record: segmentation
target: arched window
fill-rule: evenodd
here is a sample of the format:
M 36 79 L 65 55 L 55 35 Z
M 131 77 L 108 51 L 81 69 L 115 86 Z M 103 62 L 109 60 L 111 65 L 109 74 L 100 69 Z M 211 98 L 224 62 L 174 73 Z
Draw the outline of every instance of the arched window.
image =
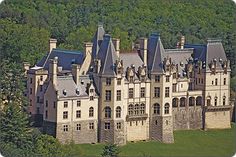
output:
M 89 117 L 93 117 L 94 115 L 94 109 L 95 108 L 91 107 L 89 109 Z
M 215 97 L 214 104 L 216 107 L 217 105 L 217 97 Z
M 223 99 L 223 105 L 226 105 L 226 96 L 224 96 Z
M 211 97 L 208 96 L 207 99 L 207 106 L 210 106 L 211 104 Z
M 165 114 L 169 114 L 169 107 L 170 107 L 169 103 L 166 103 L 164 107 L 165 108 L 164 111 Z
M 172 101 L 172 107 L 178 107 L 178 98 L 173 98 Z
M 107 106 L 106 108 L 105 106 L 105 118 L 111 118 L 111 108 Z
M 117 107 L 116 108 L 116 118 L 120 118 L 121 116 L 121 107 L 119 106 Z
M 153 112 L 154 110 L 153 114 L 158 114 L 159 116 L 160 112 L 160 105 L 157 103 L 156 102 L 153 106 L 154 108 Z
M 201 106 L 202 104 L 202 97 L 200 96 L 199 95 L 196 99 L 196 106 Z
M 131 103 L 128 107 L 128 115 L 133 115 L 133 105 Z
M 194 97 L 190 97 L 189 100 L 189 106 L 194 106 L 195 100 L 195 98 Z
M 135 104 L 134 110 L 134 114 L 137 115 L 139 114 L 139 104 Z
M 186 103 L 186 98 L 182 97 L 181 99 L 180 97 L 180 107 L 185 107 Z
M 145 104 L 141 104 L 140 107 L 140 114 L 144 114 L 145 112 Z

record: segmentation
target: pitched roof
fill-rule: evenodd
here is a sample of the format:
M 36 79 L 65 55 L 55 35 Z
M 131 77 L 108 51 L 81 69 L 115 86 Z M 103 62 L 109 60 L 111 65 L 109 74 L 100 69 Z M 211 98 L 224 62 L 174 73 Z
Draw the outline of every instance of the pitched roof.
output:
M 98 53 L 97 58 L 101 60 L 101 65 L 100 74 L 109 76 L 113 76 L 115 75 L 114 66 L 115 62 L 117 58 L 116 52 L 110 35 L 104 35 L 104 37 L 103 42 L 102 42 Z
M 92 58 L 96 58 L 97 55 L 101 44 L 103 39 L 103 37 L 105 33 L 105 31 L 102 25 L 98 25 L 97 31 L 96 32 L 94 36 L 92 42 L 93 40 L 92 54 Z
M 125 70 L 132 65 L 133 65 L 137 68 L 142 65 L 144 64 L 144 63 L 140 57 L 138 53 L 133 52 L 131 53 L 120 53 L 120 59 L 123 60 L 123 66 Z
M 158 73 L 163 72 L 162 62 L 163 60 L 163 54 L 165 51 L 161 41 L 160 36 L 156 34 L 153 34 L 149 37 L 148 42 L 148 70 L 153 73 Z
M 40 60 L 36 65 L 37 66 L 43 67 L 43 68 L 48 70 L 49 68 L 49 60 L 55 58 L 53 57 L 58 57 L 58 65 L 60 68 L 61 66 L 63 70 L 71 70 L 71 65 L 73 64 L 77 64 L 81 65 L 83 63 L 84 57 L 83 53 L 79 51 L 73 51 L 57 49 L 53 49 L 51 53 L 49 53 Z

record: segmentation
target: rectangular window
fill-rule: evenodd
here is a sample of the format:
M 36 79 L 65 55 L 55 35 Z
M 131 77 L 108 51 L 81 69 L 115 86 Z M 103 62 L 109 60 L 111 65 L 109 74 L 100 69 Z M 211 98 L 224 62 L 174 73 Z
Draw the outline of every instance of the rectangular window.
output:
M 40 85 L 40 92 L 44 91 L 43 90 L 43 85 Z
M 76 118 L 81 118 L 81 110 L 77 110 L 76 113 Z
M 48 100 L 46 100 L 46 105 L 44 106 L 48 107 Z
M 134 97 L 133 93 L 134 94 L 133 88 L 129 88 L 129 98 L 133 98 Z
M 165 87 L 165 97 L 169 97 L 169 87 Z
M 81 124 L 77 124 L 76 126 L 76 130 L 79 131 L 81 130 Z
M 121 90 L 117 90 L 117 101 L 121 101 Z
M 224 85 L 226 85 L 226 78 L 224 78 Z
M 117 128 L 118 130 L 121 129 L 121 122 L 118 122 L 117 124 Z
M 54 100 L 53 104 L 53 108 L 56 108 L 56 102 Z
M 203 79 L 202 77 L 201 82 L 203 85 Z
M 37 103 L 41 102 L 40 101 L 40 97 L 38 95 L 37 97 Z
M 68 111 L 64 111 L 63 114 L 63 119 L 68 119 Z
M 64 132 L 68 132 L 68 125 L 63 125 L 63 130 Z
M 195 80 L 195 84 L 197 85 L 197 77 Z
M 118 78 L 117 81 L 117 85 L 121 85 L 121 78 Z
M 68 102 L 66 100 L 64 103 L 64 108 L 67 108 L 68 106 Z
M 145 96 L 145 87 L 141 87 L 140 96 L 142 98 L 146 97 Z
M 106 85 L 111 85 L 111 78 L 106 78 Z
M 30 98 L 30 106 L 32 106 L 32 100 Z
M 30 78 L 30 84 L 32 84 L 32 78 Z
M 166 82 L 170 82 L 170 76 L 166 76 Z
M 40 81 L 43 81 L 43 76 L 40 76 Z
M 93 93 L 94 91 L 94 89 L 90 89 L 90 93 Z
M 111 90 L 106 90 L 105 100 L 107 101 L 111 101 Z
M 155 82 L 160 82 L 160 75 L 155 75 Z
M 200 85 L 201 81 L 200 78 L 198 78 L 198 82 Z
M 219 84 L 218 83 L 218 79 L 216 77 L 215 81 L 215 85 Z
M 45 119 L 49 118 L 48 117 L 48 111 L 46 109 L 45 114 Z
M 110 123 L 105 123 L 105 127 L 106 131 L 108 129 L 110 129 Z
M 94 129 L 94 123 L 89 123 L 89 129 L 92 130 Z
M 94 96 L 90 96 L 90 101 L 93 101 L 94 100 Z
M 81 105 L 81 101 L 79 99 L 77 102 L 77 107 L 80 107 Z
M 173 84 L 172 87 L 172 91 L 175 92 L 177 91 L 177 84 Z
M 32 94 L 32 88 L 30 88 L 30 94 Z
M 159 98 L 160 96 L 160 87 L 154 87 L 154 97 L 155 97 Z
M 40 112 L 40 108 L 38 106 L 37 108 L 37 114 L 41 113 Z

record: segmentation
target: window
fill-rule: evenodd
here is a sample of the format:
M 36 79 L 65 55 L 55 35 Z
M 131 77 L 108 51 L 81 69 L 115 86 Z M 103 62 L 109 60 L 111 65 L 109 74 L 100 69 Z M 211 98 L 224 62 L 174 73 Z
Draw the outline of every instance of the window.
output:
M 91 107 L 89 109 L 89 117 L 93 117 L 94 115 L 94 109 L 95 108 Z
M 130 82 L 133 82 L 134 81 L 134 77 L 132 76 L 130 76 L 129 79 Z
M 68 132 L 68 125 L 63 125 L 63 128 L 64 132 Z
M 197 85 L 197 77 L 195 80 L 195 84 Z
M 53 108 L 56 108 L 56 102 L 54 100 L 53 104 Z
M 132 126 L 132 121 L 130 121 L 130 126 Z
M 30 84 L 32 84 L 32 78 L 30 78 Z
M 121 78 L 118 78 L 117 81 L 117 85 L 121 85 Z
M 105 123 L 105 127 L 106 131 L 108 129 L 110 129 L 110 123 L 106 122 L 108 123 Z
M 118 122 L 117 125 L 116 125 L 118 130 L 121 129 L 121 122 Z
M 212 85 L 214 85 L 214 81 L 212 81 Z
M 90 93 L 93 93 L 94 91 L 94 89 L 90 89 Z
M 169 105 L 170 107 L 169 103 L 166 103 L 164 107 L 164 112 L 165 114 L 169 114 Z
M 32 106 L 32 100 L 30 98 L 30 106 Z
M 198 83 L 200 84 L 201 83 L 201 79 L 199 77 L 198 79 Z
M 160 82 L 160 75 L 155 75 L 155 82 Z
M 92 130 L 94 129 L 94 123 L 89 123 L 89 129 Z
M 173 73 L 173 79 L 176 79 L 176 73 Z M 191 77 L 191 76 L 190 75 L 190 77 Z
M 46 105 L 44 106 L 48 107 L 48 100 L 46 100 Z
M 134 114 L 137 115 L 139 114 L 139 104 L 135 104 L 134 109 Z
M 226 85 L 226 78 L 224 78 L 224 85 Z
M 37 114 L 41 113 L 40 112 L 40 108 L 38 106 L 37 108 Z
M 166 76 L 166 82 L 170 82 L 170 76 Z
M 227 104 L 226 103 L 226 97 L 224 95 L 223 100 L 223 105 Z
M 129 98 L 133 98 L 133 88 L 129 88 Z
M 40 76 L 40 81 L 43 81 L 43 76 Z
M 133 115 L 133 105 L 131 103 L 128 107 L 128 115 Z
M 106 85 L 111 85 L 111 78 L 106 78 Z
M 106 108 L 105 106 L 105 118 L 111 118 L 111 108 L 107 106 Z
M 48 117 L 48 111 L 46 109 L 45 114 L 45 119 L 49 118 Z
M 40 85 L 40 92 L 44 91 L 43 90 L 43 85 Z
M 203 79 L 202 77 L 201 82 L 203 85 Z
M 111 90 L 106 90 L 105 100 L 107 101 L 111 101 Z
M 94 100 L 94 96 L 90 96 L 90 101 L 93 101 Z
M 69 112 L 65 111 L 63 113 L 63 119 L 68 119 L 68 113 Z
M 37 103 L 41 102 L 40 101 L 40 97 L 38 95 L 37 97 Z
M 30 88 L 30 94 L 32 94 L 32 88 Z
M 153 108 L 154 106 L 153 114 L 158 114 L 159 116 L 160 112 L 160 105 L 157 103 L 155 104 L 154 104 Z
M 154 87 L 154 97 L 158 97 L 159 99 L 160 95 L 160 87 Z
M 144 114 L 145 112 L 145 104 L 141 104 L 140 107 L 140 114 Z
M 145 87 L 142 87 L 140 93 L 140 97 L 143 98 L 145 97 Z
M 120 118 L 121 116 L 121 107 L 119 106 L 117 107 L 116 108 L 116 118 Z
M 81 110 L 77 110 L 76 113 L 76 118 L 81 118 Z
M 76 124 L 76 130 L 79 131 L 81 130 L 81 124 Z
M 77 107 L 80 107 L 81 105 L 81 101 L 79 99 L 77 102 Z
M 176 92 L 177 90 L 177 84 L 173 84 L 172 87 L 172 92 Z
M 218 79 L 216 77 L 215 81 L 215 85 L 219 84 L 218 83 Z
M 121 101 L 121 90 L 117 90 L 117 101 Z
M 66 100 L 64 103 L 64 108 L 67 108 L 68 106 L 68 102 Z
M 165 87 L 165 97 L 169 97 L 169 87 Z
M 217 106 L 217 97 L 215 97 L 215 101 L 214 102 L 215 106 Z

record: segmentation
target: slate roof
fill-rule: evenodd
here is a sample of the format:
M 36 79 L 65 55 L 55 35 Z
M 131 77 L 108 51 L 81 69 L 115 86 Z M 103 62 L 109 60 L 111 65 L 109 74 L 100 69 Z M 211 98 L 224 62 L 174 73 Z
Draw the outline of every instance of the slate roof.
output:
M 58 94 L 59 98 L 77 97 L 80 96 L 78 97 L 88 96 L 87 92 L 86 94 L 86 89 L 84 85 L 78 84 L 80 85 L 76 85 L 74 81 L 72 76 L 59 76 L 58 75 L 57 80 L 56 90 L 58 90 Z M 76 94 L 76 89 L 80 90 L 79 91 L 79 94 Z M 63 94 L 64 89 L 66 91 L 66 95 Z
M 105 31 L 102 25 L 98 25 L 97 31 L 96 32 L 94 36 L 92 42 L 93 40 L 92 54 L 92 58 L 96 58 L 97 54 L 98 54 L 99 48 L 102 42 L 103 38 L 104 34 L 105 36 Z
M 53 49 L 51 53 L 49 53 L 40 60 L 36 65 L 37 66 L 42 67 L 47 70 L 49 69 L 49 60 L 55 58 L 53 57 L 58 57 L 58 67 L 62 67 L 63 70 L 71 70 L 71 65 L 73 64 L 77 64 L 81 65 L 82 64 L 84 59 L 84 55 L 83 52 L 77 51 L 73 51 L 57 49 Z
M 153 34 L 149 37 L 148 42 L 148 61 L 147 66 L 148 64 L 148 70 L 152 73 L 158 73 L 163 72 L 163 63 L 162 65 L 163 58 L 163 54 L 165 51 L 163 46 L 159 35 L 157 34 Z
M 115 76 L 116 74 L 115 75 L 114 65 L 116 61 L 117 57 L 115 49 L 110 35 L 106 34 L 104 37 L 102 42 L 98 53 L 97 58 L 101 60 L 101 65 L 100 74 L 110 76 Z
M 123 64 L 124 70 L 125 70 L 133 64 L 135 67 L 136 68 L 137 68 L 142 65 L 144 64 L 144 63 L 140 57 L 138 53 L 133 52 L 131 53 L 120 53 L 120 59 L 123 60 Z

